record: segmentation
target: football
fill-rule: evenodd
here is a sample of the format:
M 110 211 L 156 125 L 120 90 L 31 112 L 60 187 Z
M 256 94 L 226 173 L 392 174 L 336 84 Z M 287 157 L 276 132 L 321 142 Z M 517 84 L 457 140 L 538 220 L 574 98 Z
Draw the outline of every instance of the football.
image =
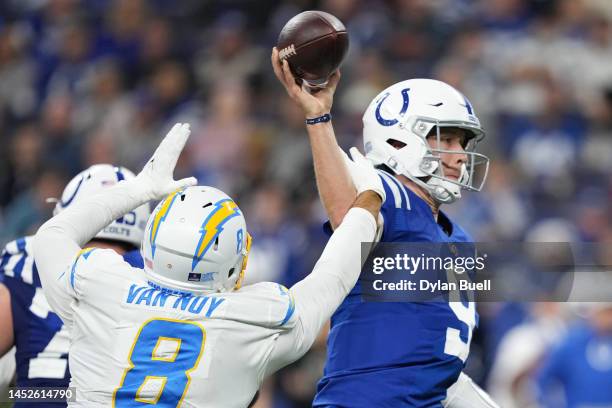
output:
M 304 80 L 310 87 L 324 87 L 330 75 L 339 67 L 347 53 L 349 45 L 348 35 L 344 24 L 336 17 L 328 13 L 320 11 L 305 11 L 290 19 L 281 30 L 277 43 L 280 60 L 287 60 L 292 73 L 299 79 Z

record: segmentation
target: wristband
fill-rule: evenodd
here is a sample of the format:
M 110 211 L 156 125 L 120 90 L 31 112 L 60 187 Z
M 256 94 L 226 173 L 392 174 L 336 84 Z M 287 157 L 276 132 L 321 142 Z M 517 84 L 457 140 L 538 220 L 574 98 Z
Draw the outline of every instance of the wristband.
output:
M 330 113 L 327 113 L 323 115 L 315 118 L 306 119 L 305 122 L 308 125 L 312 125 L 331 121 L 332 117 Z

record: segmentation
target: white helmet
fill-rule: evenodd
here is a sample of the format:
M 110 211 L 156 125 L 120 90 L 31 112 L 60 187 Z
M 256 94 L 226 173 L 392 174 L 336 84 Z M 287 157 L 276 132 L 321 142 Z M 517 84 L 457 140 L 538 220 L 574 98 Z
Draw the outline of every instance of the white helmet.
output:
M 131 179 L 136 176 L 128 169 L 110 164 L 96 164 L 81 172 L 70 181 L 63 191 L 61 199 L 57 200 L 53 213 L 54 216 L 81 198 L 94 194 L 103 188 L 109 187 L 125 179 Z M 150 205 L 146 204 L 137 208 L 114 221 L 97 234 L 94 238 L 124 242 L 131 244 L 137 248 L 140 247 L 144 234 L 144 228 L 150 213 Z
M 250 248 L 251 239 L 247 231 L 244 216 L 234 201 L 224 193 L 216 188 L 205 186 L 194 186 L 174 192 L 159 203 L 149 219 L 141 250 L 145 266 L 145 272 L 150 282 L 163 288 L 197 293 L 229 291 L 239 288 L 242 282 Z
M 474 152 L 475 145 L 484 138 L 484 132 L 471 104 L 464 95 L 446 83 L 430 79 L 411 79 L 394 84 L 375 97 L 368 107 L 363 117 L 364 129 L 363 133 L 366 156 L 376 165 L 384 164 L 397 174 L 402 174 L 426 190 L 438 203 L 451 203 L 461 197 L 461 188 L 480 192 L 486 178 L 489 159 L 484 155 Z M 464 129 L 472 136 L 465 147 L 465 151 L 454 151 L 431 148 L 426 139 L 429 133 L 436 126 L 439 146 L 440 127 L 452 127 Z M 464 154 L 469 158 L 462 168 L 458 181 L 445 176 L 440 161 L 440 153 L 451 153 Z M 481 181 L 475 182 L 474 168 L 481 163 L 485 166 Z M 391 144 L 396 142 L 401 142 L 402 147 L 397 149 Z

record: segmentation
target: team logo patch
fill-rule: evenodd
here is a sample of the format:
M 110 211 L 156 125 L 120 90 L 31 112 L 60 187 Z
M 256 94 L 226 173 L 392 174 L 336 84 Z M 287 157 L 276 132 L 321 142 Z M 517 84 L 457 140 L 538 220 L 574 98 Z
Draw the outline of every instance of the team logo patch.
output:
M 386 119 L 382 117 L 381 112 L 381 108 L 383 103 L 391 93 L 387 92 L 379 100 L 375 111 L 375 115 L 378 122 L 383 126 L 392 126 L 398 123 L 400 121 L 397 119 Z M 402 89 L 401 94 L 403 99 L 402 108 L 400 109 L 399 116 L 403 117 L 407 111 L 409 104 L 410 100 L 408 92 L 410 91 L 410 88 Z
M 155 215 L 153 220 L 151 224 L 150 233 L 149 239 L 151 247 L 151 254 L 153 258 L 155 255 L 156 243 L 156 239 L 161 225 L 165 220 L 177 196 L 181 192 L 178 190 L 168 196 L 162 203 L 159 210 Z
M 188 274 L 188 281 L 197 282 L 199 282 L 201 278 L 201 274 L 199 273 L 194 273 L 192 272 Z
M 208 273 L 202 274 L 201 278 L 200 279 L 201 282 L 207 282 L 215 280 L 214 279 L 214 274 L 215 276 L 216 272 L 210 272 Z
M 207 252 L 213 245 L 218 236 L 223 231 L 223 227 L 231 218 L 238 216 L 240 212 L 235 202 L 228 198 L 220 200 L 216 203 L 214 208 L 208 215 L 202 224 L 200 231 L 200 238 L 193 256 L 192 267 L 192 272 Z

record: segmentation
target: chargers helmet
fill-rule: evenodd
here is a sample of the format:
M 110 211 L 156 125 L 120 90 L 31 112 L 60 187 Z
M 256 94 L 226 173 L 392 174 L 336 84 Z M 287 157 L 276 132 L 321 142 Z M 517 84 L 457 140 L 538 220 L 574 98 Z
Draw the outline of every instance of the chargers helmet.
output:
M 461 189 L 480 191 L 487 176 L 489 159 L 485 156 L 474 151 L 477 143 L 483 139 L 485 134 L 471 104 L 464 95 L 451 86 L 441 81 L 430 79 L 411 79 L 394 84 L 384 90 L 372 100 L 363 117 L 363 125 L 364 147 L 367 157 L 376 165 L 384 164 L 396 174 L 402 174 L 426 190 L 438 203 L 452 203 L 461 197 Z M 431 148 L 426 138 L 435 127 L 440 146 L 440 127 L 453 127 L 467 130 L 469 137 L 463 152 Z M 468 162 L 462 165 L 461 174 L 458 180 L 445 177 L 440 157 L 440 153 L 465 154 Z M 475 182 L 475 167 L 480 164 L 484 165 L 484 171 L 479 181 Z M 400 148 L 393 147 L 399 145 L 395 142 L 399 142 Z
M 56 204 L 53 212 L 54 216 L 83 197 L 96 193 L 101 189 L 111 186 L 125 179 L 131 179 L 135 177 L 134 173 L 123 167 L 106 164 L 96 164 L 81 172 L 70 181 L 65 188 L 59 200 L 54 200 Z M 95 238 L 118 241 L 128 243 L 137 248 L 140 247 L 144 234 L 144 228 L 150 213 L 150 205 L 146 204 L 137 208 L 111 223 L 96 235 Z
M 141 250 L 145 266 L 145 272 L 150 282 L 154 285 L 178 291 L 198 293 L 231 291 L 239 288 L 242 282 L 250 248 L 251 238 L 247 232 L 245 218 L 235 202 L 223 192 L 215 188 L 206 186 L 196 186 L 176 191 L 168 196 L 158 204 L 148 221 Z

